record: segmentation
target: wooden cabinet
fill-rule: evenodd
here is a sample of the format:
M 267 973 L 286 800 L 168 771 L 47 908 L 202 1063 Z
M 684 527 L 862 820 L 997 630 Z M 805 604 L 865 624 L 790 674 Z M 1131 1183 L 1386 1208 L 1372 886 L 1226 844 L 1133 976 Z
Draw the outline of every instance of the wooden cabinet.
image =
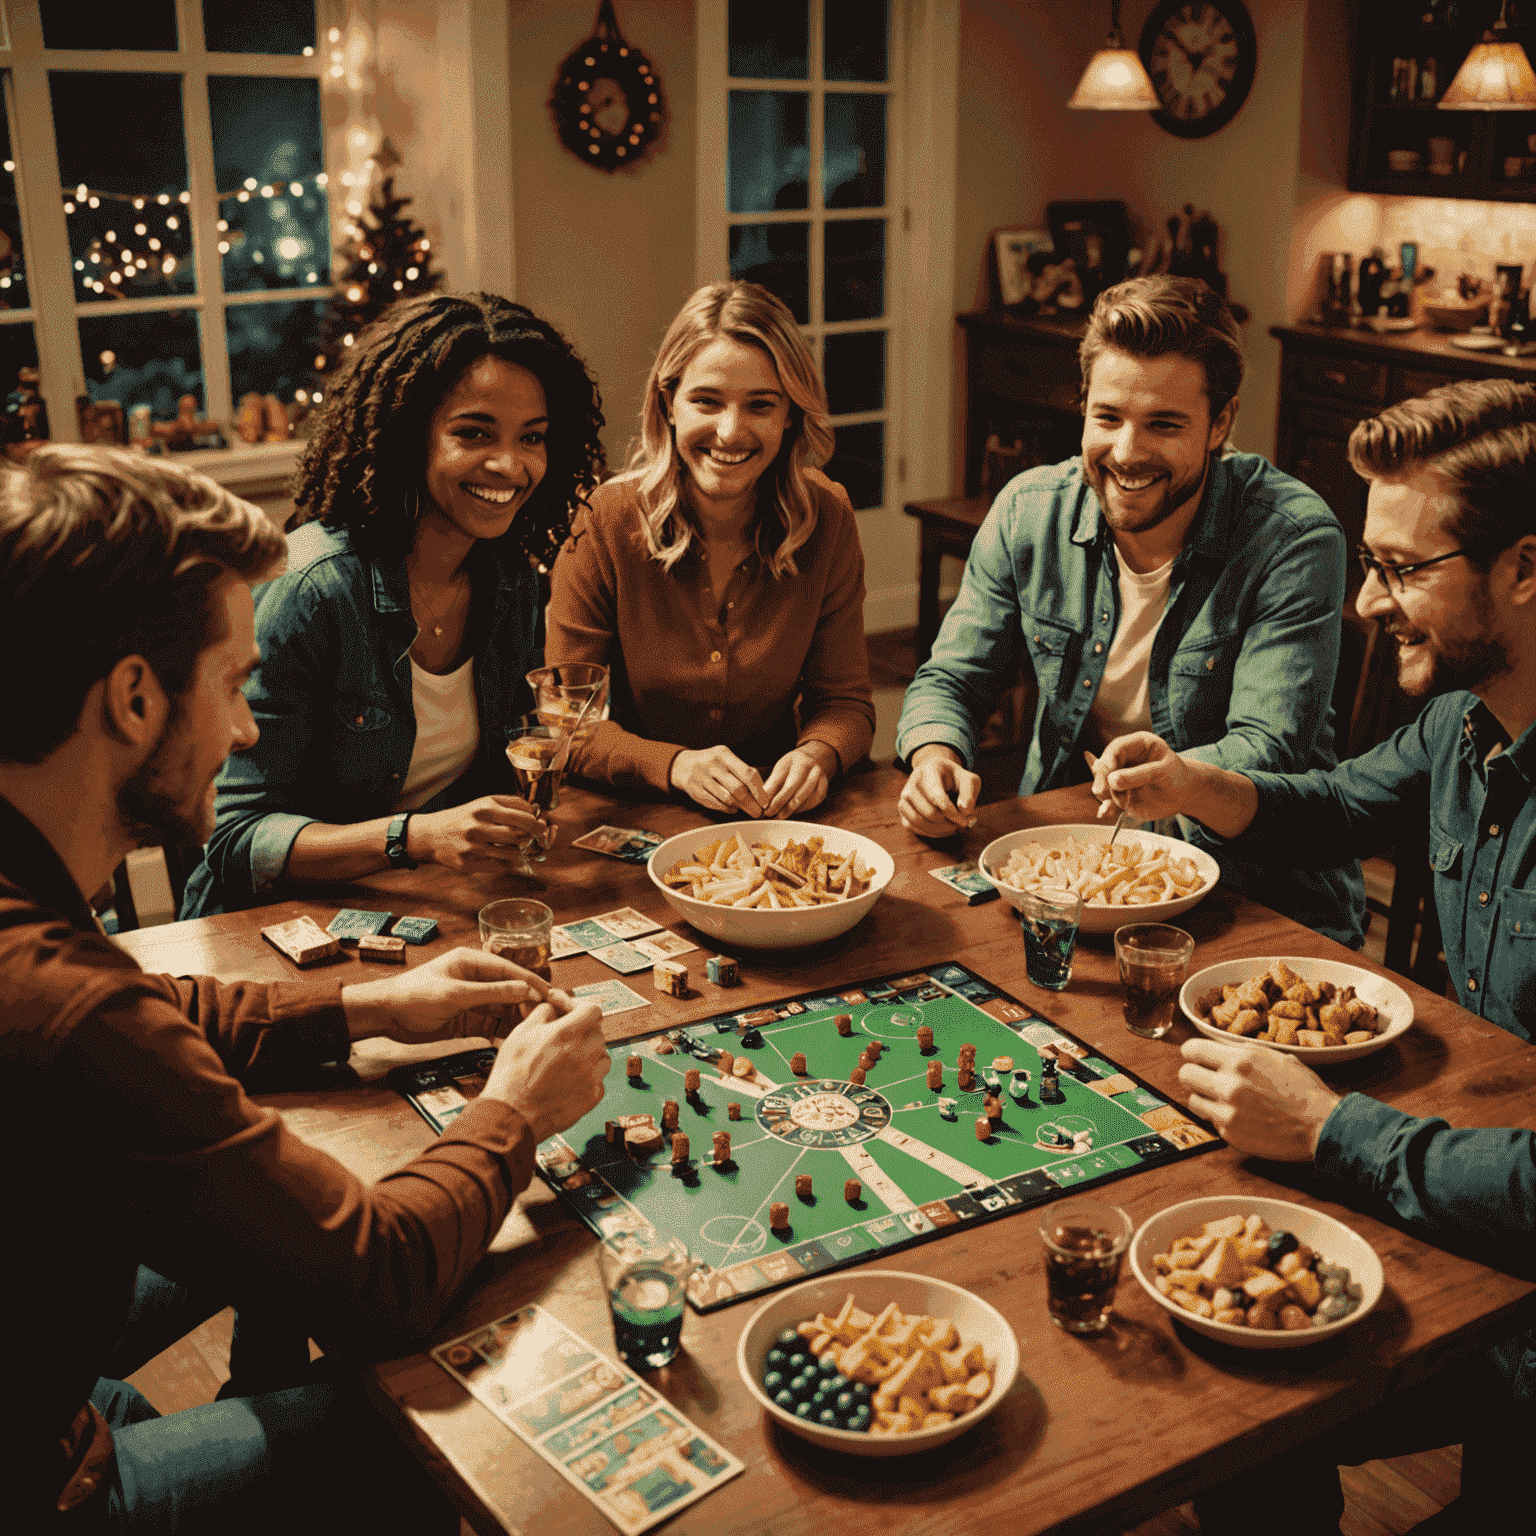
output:
M 1355 76 L 1348 187 L 1356 192 L 1504 201 L 1536 201 L 1536 159 L 1526 141 L 1536 133 L 1536 112 L 1444 111 L 1435 105 L 1483 31 L 1499 18 L 1500 0 L 1362 0 L 1355 13 Z M 1508 36 L 1536 58 L 1536 26 L 1509 26 Z M 1430 140 L 1451 140 L 1444 173 L 1436 174 Z M 1394 169 L 1393 157 L 1418 156 L 1418 162 L 1407 169 Z M 1433 91 L 1424 89 L 1424 70 L 1432 62 Z M 1516 174 L 1506 174 L 1506 160 Z

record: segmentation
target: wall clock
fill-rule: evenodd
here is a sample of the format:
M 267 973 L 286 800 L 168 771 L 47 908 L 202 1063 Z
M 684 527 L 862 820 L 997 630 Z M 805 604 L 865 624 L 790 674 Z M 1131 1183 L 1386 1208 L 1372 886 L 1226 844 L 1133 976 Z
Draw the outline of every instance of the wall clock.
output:
M 1202 138 L 1225 126 L 1241 108 L 1254 81 L 1257 58 L 1256 35 L 1249 15 L 1241 0 L 1216 0 L 1216 4 L 1195 0 L 1159 0 L 1140 35 L 1139 53 L 1163 105 L 1151 115 L 1165 130 L 1184 138 Z
M 593 36 L 576 48 L 560 65 L 550 105 L 562 143 L 586 163 L 610 172 L 639 161 L 658 139 L 665 121 L 665 102 L 659 77 L 647 58 L 626 41 L 621 34 L 611 0 L 602 0 Z

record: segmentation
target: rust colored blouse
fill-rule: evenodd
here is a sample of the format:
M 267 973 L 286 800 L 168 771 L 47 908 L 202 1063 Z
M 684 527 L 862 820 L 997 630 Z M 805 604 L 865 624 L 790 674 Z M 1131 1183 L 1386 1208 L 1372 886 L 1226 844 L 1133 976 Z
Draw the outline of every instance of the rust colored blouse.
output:
M 753 554 L 734 572 L 721 607 L 716 611 L 704 560 L 691 547 L 668 571 L 648 554 L 633 486 L 613 480 L 597 489 L 553 568 L 545 658 L 548 665 L 579 661 L 606 663 L 611 672 L 610 711 L 572 765 L 574 772 L 624 788 L 668 789 L 671 765 L 678 752 L 723 744 L 765 773 L 785 752 L 812 739 L 832 746 L 845 772 L 868 752 L 875 721 L 863 626 L 863 559 L 854 515 L 844 488 L 811 471 L 818 524 L 796 554 L 797 574 L 776 579 Z

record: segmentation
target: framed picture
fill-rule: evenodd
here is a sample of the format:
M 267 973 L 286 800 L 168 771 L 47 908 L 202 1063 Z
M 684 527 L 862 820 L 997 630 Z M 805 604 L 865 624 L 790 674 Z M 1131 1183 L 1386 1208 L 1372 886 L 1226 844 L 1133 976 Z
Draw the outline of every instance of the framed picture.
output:
M 1031 257 L 1047 259 L 1055 246 L 1050 230 L 1035 228 L 1006 228 L 994 231 L 992 239 L 993 295 L 995 304 L 1004 307 L 1017 305 L 1029 300 L 1040 260 L 1036 260 L 1034 270 L 1030 266 Z
M 1117 200 L 1053 202 L 1047 206 L 1046 215 L 1054 247 L 1064 257 L 1072 257 L 1082 283 L 1085 302 L 1090 305 L 1100 292 L 1126 278 L 1133 239 L 1129 210 L 1123 202 Z

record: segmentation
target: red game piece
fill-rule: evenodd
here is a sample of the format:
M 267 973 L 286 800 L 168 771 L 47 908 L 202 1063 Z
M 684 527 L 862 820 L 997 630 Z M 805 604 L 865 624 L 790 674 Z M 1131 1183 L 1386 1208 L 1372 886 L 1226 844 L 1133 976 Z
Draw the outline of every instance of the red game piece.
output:
M 943 1087 L 943 1065 L 936 1061 L 930 1061 L 927 1066 L 926 1082 L 929 1089 L 936 1091 Z
M 976 1118 L 975 1131 L 977 1139 L 984 1142 L 989 1139 L 992 1133 L 992 1122 L 986 1115 Z

